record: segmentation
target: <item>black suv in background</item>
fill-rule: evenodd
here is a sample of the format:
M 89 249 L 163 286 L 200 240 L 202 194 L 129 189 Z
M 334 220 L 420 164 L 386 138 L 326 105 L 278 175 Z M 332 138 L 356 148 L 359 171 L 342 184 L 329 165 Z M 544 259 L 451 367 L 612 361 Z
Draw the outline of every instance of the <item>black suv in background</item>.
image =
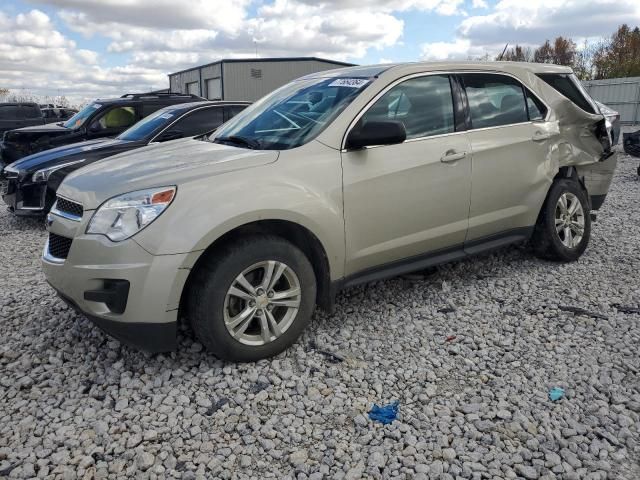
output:
M 40 107 L 46 124 L 51 123 L 56 123 L 62 121 L 66 121 L 78 112 L 77 110 L 69 108 L 63 107 Z
M 72 144 L 48 150 L 25 157 L 0 171 L 0 194 L 13 213 L 20 216 L 37 216 L 45 214 L 51 209 L 58 186 L 69 173 L 99 160 L 151 144 L 186 137 L 193 137 L 213 131 L 223 123 L 247 107 L 249 102 L 237 102 L 207 101 L 181 104 L 166 107 L 148 116 L 124 132 L 114 139 L 96 139 Z
M 0 148 L 0 161 L 4 166 L 14 162 L 25 156 L 59 146 L 91 139 L 116 136 L 150 114 L 166 106 L 181 103 L 206 100 L 195 95 L 175 93 L 143 93 L 139 94 L 126 94 L 119 98 L 106 99 L 93 101 L 65 122 L 43 125 L 44 121 L 40 113 L 40 126 L 21 128 L 5 132 Z
M 5 131 L 26 127 L 38 125 L 43 125 L 45 121 L 39 105 L 31 102 L 13 102 L 9 103 L 0 103 L 0 139 Z

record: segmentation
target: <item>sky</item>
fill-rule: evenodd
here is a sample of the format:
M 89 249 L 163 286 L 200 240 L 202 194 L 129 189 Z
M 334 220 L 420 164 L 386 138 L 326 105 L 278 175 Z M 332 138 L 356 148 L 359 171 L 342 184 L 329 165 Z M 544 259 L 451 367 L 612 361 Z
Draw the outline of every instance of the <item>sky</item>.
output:
M 506 43 L 534 46 L 560 35 L 571 36 L 578 44 L 608 36 L 621 24 L 640 25 L 640 0 L 270 0 L 0 0 L 0 87 L 36 95 L 64 96 L 78 103 L 94 98 L 168 87 L 168 73 L 224 58 L 293 56 L 315 56 L 361 64 L 430 60 L 461 59 L 499 53 Z

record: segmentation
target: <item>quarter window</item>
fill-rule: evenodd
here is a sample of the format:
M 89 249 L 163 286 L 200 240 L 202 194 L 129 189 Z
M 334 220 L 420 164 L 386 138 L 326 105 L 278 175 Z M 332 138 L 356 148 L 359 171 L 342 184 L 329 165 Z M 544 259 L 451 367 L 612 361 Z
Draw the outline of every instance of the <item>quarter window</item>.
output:
M 363 125 L 368 122 L 391 121 L 400 121 L 404 124 L 407 135 L 407 139 L 424 137 L 455 132 L 453 103 L 449 76 L 434 75 L 410 79 L 392 88 L 373 104 L 360 121 Z
M 575 76 L 570 74 L 538 74 L 539 79 L 540 78 L 583 110 L 589 113 L 596 113 L 594 109 L 583 93 Z
M 467 95 L 472 124 L 472 128 L 485 128 L 527 122 L 528 118 L 527 108 L 521 84 L 514 79 L 505 75 L 485 74 L 463 74 L 465 90 Z
M 527 89 L 525 89 L 525 92 L 529 117 L 529 120 L 533 121 L 537 121 L 544 120 L 547 113 L 547 109 L 541 101 L 537 98 Z

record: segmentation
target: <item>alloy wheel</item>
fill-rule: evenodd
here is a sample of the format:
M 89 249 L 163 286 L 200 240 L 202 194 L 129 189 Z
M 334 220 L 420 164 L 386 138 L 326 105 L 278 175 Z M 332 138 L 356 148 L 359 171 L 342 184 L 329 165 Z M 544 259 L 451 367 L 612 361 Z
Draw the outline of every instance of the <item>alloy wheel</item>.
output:
M 570 192 L 563 192 L 558 199 L 555 210 L 555 227 L 560 240 L 566 248 L 573 249 L 579 245 L 583 238 L 585 226 L 585 219 L 584 210 L 577 196 Z
M 301 291 L 300 282 L 295 272 L 285 263 L 273 260 L 268 260 L 251 265 L 236 277 L 226 293 L 224 304 L 224 320 L 226 328 L 233 338 L 246 345 L 257 346 L 264 345 L 275 340 L 285 333 L 294 321 L 300 307 L 301 299 Z

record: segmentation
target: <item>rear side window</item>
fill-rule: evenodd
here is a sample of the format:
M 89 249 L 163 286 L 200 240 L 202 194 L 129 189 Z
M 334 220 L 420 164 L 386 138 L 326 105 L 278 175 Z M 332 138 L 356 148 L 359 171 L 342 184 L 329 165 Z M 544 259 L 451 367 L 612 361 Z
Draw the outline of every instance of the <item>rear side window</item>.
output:
M 197 110 L 188 114 L 173 125 L 169 130 L 178 130 L 182 132 L 184 137 L 189 137 L 205 133 L 215 129 L 223 123 L 223 108 L 218 107 Z
M 462 74 L 469 105 L 472 127 L 476 129 L 528 122 L 528 115 L 522 85 L 513 78 L 503 75 L 489 74 Z
M 26 118 L 31 119 L 38 118 L 42 117 L 40 109 L 37 106 L 33 105 L 22 105 L 21 108 L 25 119 Z
M 167 106 L 162 104 L 156 103 L 152 103 L 154 104 L 142 104 L 142 110 L 141 108 L 142 116 L 143 118 L 156 111 Z
M 530 121 L 537 121 L 544 120 L 547 113 L 547 109 L 545 105 L 527 89 L 525 89 L 525 93 L 527 104 L 527 108 Z
M 248 106 L 245 105 L 234 105 L 226 107 L 225 108 L 226 112 L 226 116 L 225 121 L 230 119 L 232 118 L 242 111 Z
M 0 105 L 0 120 L 13 120 L 18 118 L 18 105 L 3 105 L 5 106 Z
M 455 132 L 453 102 L 449 76 L 434 75 L 414 78 L 401 83 L 392 88 L 373 104 L 360 121 L 364 124 L 373 121 L 401 121 L 406 128 L 407 139 L 424 137 Z
M 573 75 L 569 74 L 538 74 L 539 79 L 540 78 L 583 110 L 589 113 L 596 113 L 590 103 L 582 92 Z

